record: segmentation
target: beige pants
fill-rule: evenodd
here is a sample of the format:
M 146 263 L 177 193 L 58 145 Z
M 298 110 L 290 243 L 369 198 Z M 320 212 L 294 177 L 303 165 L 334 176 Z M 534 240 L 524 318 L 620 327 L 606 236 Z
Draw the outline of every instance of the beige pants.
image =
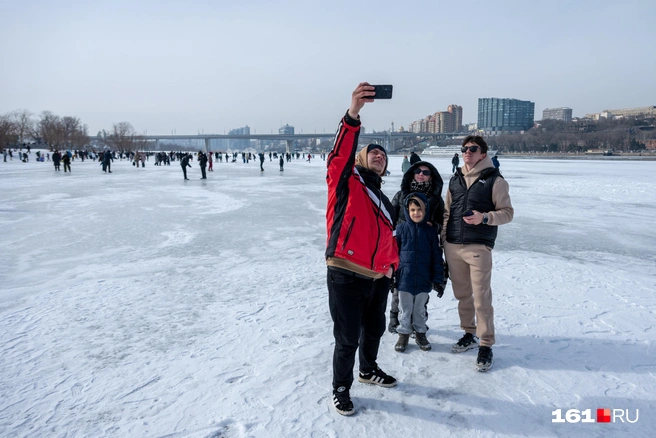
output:
M 444 252 L 449 269 L 449 276 L 451 280 L 455 298 L 459 301 L 458 308 L 461 328 L 467 333 L 475 334 L 480 340 L 480 346 L 491 346 L 495 344 L 494 321 L 494 310 L 492 304 L 491 275 L 492 267 L 492 250 L 485 245 L 477 244 L 462 245 L 445 242 L 444 247 Z

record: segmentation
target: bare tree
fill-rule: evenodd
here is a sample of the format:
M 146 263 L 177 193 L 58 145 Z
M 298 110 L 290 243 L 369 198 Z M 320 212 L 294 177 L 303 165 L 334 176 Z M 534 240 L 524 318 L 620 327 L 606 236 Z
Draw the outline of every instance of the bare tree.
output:
M 49 111 L 44 111 L 35 126 L 34 132 L 34 136 L 40 138 L 52 148 L 58 149 L 62 147 L 80 149 L 86 147 L 89 143 L 88 130 L 87 125 L 81 123 L 79 118 L 71 116 L 60 117 Z
M 56 149 L 63 145 L 63 134 L 60 128 L 61 123 L 60 121 L 60 117 L 49 111 L 43 111 L 35 127 L 35 136 L 40 138 L 52 148 Z
M 29 111 L 24 109 L 22 110 L 17 110 L 9 114 L 13 120 L 15 125 L 16 132 L 18 136 L 18 142 L 23 143 L 32 136 L 34 129 L 34 125 L 33 114 Z
M 64 140 L 67 146 L 74 148 L 85 148 L 89 143 L 89 139 L 87 131 L 87 126 L 81 123 L 81 122 L 78 118 L 70 116 L 65 116 L 61 118 L 61 129 Z
M 139 146 L 135 131 L 132 125 L 128 122 L 120 122 L 113 125 L 112 133 L 107 136 L 107 142 L 115 149 L 124 152 L 128 152 L 137 150 Z
M 16 127 L 15 123 L 13 119 L 10 115 L 2 115 L 0 118 L 0 147 L 8 147 L 11 145 L 15 145 L 18 141 L 18 136 Z

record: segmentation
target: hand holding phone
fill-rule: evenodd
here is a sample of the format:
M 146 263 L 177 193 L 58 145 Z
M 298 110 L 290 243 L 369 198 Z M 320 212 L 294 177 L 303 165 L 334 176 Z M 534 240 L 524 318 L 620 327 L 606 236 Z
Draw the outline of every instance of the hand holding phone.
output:
M 470 209 L 469 209 L 463 213 L 463 217 L 473 216 L 472 215 L 474 214 L 472 210 Z

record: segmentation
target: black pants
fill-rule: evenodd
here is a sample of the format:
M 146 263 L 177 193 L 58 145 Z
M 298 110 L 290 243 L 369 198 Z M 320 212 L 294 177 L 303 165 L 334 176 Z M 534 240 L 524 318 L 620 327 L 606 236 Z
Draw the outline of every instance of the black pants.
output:
M 188 179 L 187 176 L 186 166 L 181 166 L 183 171 L 185 181 L 186 180 Z
M 202 179 L 206 179 L 206 168 L 203 166 L 200 167 L 202 174 Z
M 386 276 L 378 280 L 362 278 L 352 274 L 328 268 L 327 281 L 329 296 L 329 306 L 332 319 L 334 323 L 333 330 L 335 341 L 333 360 L 333 385 L 334 389 L 344 386 L 349 389 L 352 384 L 356 350 L 359 350 L 359 370 L 365 374 L 378 368 L 376 361 L 381 338 L 385 330 L 385 314 L 389 289 L 389 280 Z

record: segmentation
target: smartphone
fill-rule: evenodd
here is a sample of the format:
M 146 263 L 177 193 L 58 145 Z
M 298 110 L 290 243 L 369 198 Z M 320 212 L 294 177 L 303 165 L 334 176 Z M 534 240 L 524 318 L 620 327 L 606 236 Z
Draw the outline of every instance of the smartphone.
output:
M 374 89 L 373 91 L 376 93 L 374 96 L 370 96 L 369 98 L 374 99 L 390 99 L 392 98 L 393 90 L 393 86 L 391 85 L 373 85 Z
M 470 209 L 466 211 L 463 214 L 464 217 L 470 216 L 474 214 L 472 210 Z

